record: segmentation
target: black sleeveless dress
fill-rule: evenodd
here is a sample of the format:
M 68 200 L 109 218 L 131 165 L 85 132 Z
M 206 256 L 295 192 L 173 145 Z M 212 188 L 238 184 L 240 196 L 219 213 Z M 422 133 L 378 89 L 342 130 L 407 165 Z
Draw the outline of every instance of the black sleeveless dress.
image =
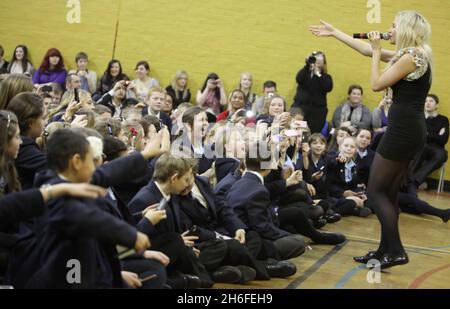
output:
M 427 132 L 424 111 L 424 104 L 431 86 L 431 69 L 424 57 L 417 49 L 413 48 L 402 49 L 394 58 L 394 62 L 406 53 L 412 57 L 417 67 L 415 71 L 391 87 L 393 91 L 393 103 L 389 111 L 388 118 L 388 127 L 376 151 L 385 159 L 396 161 L 404 161 L 411 160 L 418 151 L 423 148 L 426 141 Z

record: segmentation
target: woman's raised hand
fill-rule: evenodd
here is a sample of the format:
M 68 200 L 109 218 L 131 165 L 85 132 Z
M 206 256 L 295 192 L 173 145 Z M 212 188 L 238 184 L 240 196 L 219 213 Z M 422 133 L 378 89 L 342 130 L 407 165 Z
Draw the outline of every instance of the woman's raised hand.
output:
M 310 32 L 316 36 L 320 37 L 324 37 L 331 36 L 334 34 L 335 30 L 335 28 L 330 24 L 322 20 L 320 20 L 320 25 L 313 25 L 309 27 Z

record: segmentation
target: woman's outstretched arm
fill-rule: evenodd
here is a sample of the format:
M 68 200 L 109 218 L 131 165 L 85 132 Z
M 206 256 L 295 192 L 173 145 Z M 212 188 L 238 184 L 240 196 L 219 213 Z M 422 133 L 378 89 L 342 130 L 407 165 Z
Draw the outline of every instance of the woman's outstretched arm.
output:
M 316 36 L 321 37 L 327 37 L 332 36 L 358 52 L 363 55 L 368 57 L 372 57 L 372 49 L 370 44 L 361 40 L 356 39 L 334 27 L 330 24 L 320 19 L 320 25 L 310 26 L 309 28 L 310 32 Z M 388 62 L 393 58 L 396 52 L 391 50 L 381 49 L 381 61 Z

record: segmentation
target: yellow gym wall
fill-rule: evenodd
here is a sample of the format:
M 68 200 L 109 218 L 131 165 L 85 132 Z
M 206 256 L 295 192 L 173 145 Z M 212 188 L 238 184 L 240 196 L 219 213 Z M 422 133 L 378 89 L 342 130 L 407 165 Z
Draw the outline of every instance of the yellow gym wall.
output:
M 342 44 L 330 38 L 316 38 L 309 33 L 308 26 L 317 23 L 321 18 L 348 33 L 375 30 L 388 30 L 397 10 L 414 9 L 425 15 L 432 25 L 433 32 L 432 45 L 435 57 L 435 72 L 432 90 L 441 98 L 440 112 L 450 117 L 450 79 L 448 75 L 450 64 L 448 25 L 450 21 L 450 0 L 381 0 L 381 24 L 369 24 L 366 17 L 369 10 L 366 0 L 329 0 L 315 1 L 281 0 L 274 1 L 248 0 L 81 0 L 81 23 L 68 24 L 66 17 L 70 10 L 67 0 L 1 0 L 0 5 L 0 43 L 5 49 L 5 58 L 9 59 L 15 46 L 23 43 L 29 47 L 33 64 L 38 67 L 48 47 L 56 47 L 61 50 L 68 68 L 74 68 L 74 57 L 79 50 L 89 53 L 91 68 L 101 75 L 112 56 L 121 60 L 125 72 L 134 79 L 134 64 L 140 60 L 149 60 L 152 74 L 165 87 L 178 69 L 186 69 L 190 76 L 190 87 L 194 96 L 209 72 L 217 72 L 225 82 L 227 93 L 237 85 L 241 71 L 248 71 L 254 74 L 254 91 L 259 94 L 264 80 L 273 79 L 278 83 L 279 92 L 291 102 L 296 90 L 295 75 L 303 65 L 305 57 L 314 50 L 324 51 L 327 56 L 329 72 L 333 77 L 334 89 L 328 97 L 330 119 L 336 105 L 345 100 L 348 84 L 359 83 L 365 88 L 365 103 L 373 110 L 383 94 L 371 92 L 369 85 L 370 59 L 362 57 Z M 450 172 L 450 163 L 446 168 Z M 446 179 L 450 180 L 449 172 Z

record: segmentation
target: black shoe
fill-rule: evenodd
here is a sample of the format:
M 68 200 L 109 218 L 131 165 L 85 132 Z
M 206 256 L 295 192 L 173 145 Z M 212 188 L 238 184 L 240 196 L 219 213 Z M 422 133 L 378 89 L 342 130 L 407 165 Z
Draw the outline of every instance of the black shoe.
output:
M 179 273 L 175 275 L 167 278 L 167 287 L 163 287 L 165 288 L 178 289 L 196 289 L 201 287 L 201 279 L 197 276 Z
M 328 223 L 333 223 L 337 222 L 341 220 L 342 216 L 336 213 L 330 213 L 332 214 L 328 214 L 324 216 L 324 218 L 327 222 Z
M 450 209 L 446 209 L 448 210 L 445 210 L 445 213 L 443 217 L 440 218 L 442 219 L 444 223 L 447 223 L 449 221 L 450 217 Z
M 219 283 L 236 283 L 240 282 L 242 276 L 241 272 L 238 267 L 230 266 L 222 266 L 215 270 L 212 274 L 212 278 L 214 282 Z
M 239 283 L 243 284 L 248 282 L 251 281 L 255 280 L 256 276 L 256 271 L 252 268 L 248 266 L 242 265 L 237 266 L 241 273 L 241 277 Z
M 406 253 L 402 253 L 402 254 L 392 256 L 394 255 L 385 254 L 381 259 L 380 264 L 380 268 L 383 269 L 389 268 L 394 266 L 399 265 L 407 264 L 409 261 L 409 259 Z
M 322 244 L 335 245 L 340 244 L 346 241 L 346 239 L 345 235 L 338 233 L 321 233 L 321 237 L 318 239 L 313 241 L 318 244 Z
M 201 284 L 200 283 L 200 288 L 204 289 L 207 288 L 212 288 L 214 284 L 214 282 L 208 277 L 203 277 L 205 278 L 200 278 Z
M 272 278 L 285 278 L 287 277 L 295 274 L 297 270 L 296 265 L 289 261 L 277 261 L 276 263 L 268 265 L 267 267 L 267 271 Z
M 358 215 L 360 217 L 368 217 L 371 213 L 372 215 L 372 211 L 369 208 L 365 207 L 361 208 L 357 208 L 355 209 L 356 215 Z
M 378 260 L 380 260 L 381 256 L 380 254 L 379 254 L 375 251 L 369 251 L 366 255 L 362 256 L 353 257 L 354 261 L 361 263 L 366 264 L 371 260 L 373 259 Z
M 210 278 L 206 277 L 201 278 L 198 276 L 188 274 L 176 273 L 171 276 L 167 278 L 167 285 L 163 288 L 176 289 L 189 289 L 206 288 L 210 288 L 215 284 Z
M 320 229 L 321 228 L 327 224 L 327 221 L 325 219 L 321 218 L 315 221 L 313 221 L 313 225 L 316 229 Z

